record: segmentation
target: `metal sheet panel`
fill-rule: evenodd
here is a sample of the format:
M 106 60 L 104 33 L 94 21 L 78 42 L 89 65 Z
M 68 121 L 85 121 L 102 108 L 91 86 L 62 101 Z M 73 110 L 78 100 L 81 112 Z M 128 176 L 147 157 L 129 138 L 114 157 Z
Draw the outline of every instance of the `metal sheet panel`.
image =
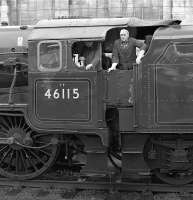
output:
M 172 65 L 166 64 L 168 65 L 156 65 L 156 97 L 157 95 L 156 102 L 156 112 L 155 117 L 156 123 L 161 124 L 185 124 L 183 123 L 193 124 L 193 100 L 192 89 L 193 82 L 192 78 L 193 70 L 193 64 L 180 64 Z

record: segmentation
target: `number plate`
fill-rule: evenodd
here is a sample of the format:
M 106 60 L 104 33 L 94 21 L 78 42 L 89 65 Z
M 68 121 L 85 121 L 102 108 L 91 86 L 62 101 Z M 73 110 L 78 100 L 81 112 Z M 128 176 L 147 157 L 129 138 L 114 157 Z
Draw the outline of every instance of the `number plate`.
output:
M 91 94 L 90 84 L 89 80 L 37 80 L 36 83 L 36 94 L 35 96 L 36 110 L 35 110 L 37 118 L 44 120 L 66 120 L 85 121 L 90 121 L 91 99 L 92 99 Z

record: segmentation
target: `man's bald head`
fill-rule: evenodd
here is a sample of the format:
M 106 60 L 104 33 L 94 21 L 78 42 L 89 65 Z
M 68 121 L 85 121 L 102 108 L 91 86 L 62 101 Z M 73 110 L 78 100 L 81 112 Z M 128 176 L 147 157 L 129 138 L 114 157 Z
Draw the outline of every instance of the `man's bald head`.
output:
M 125 29 L 122 29 L 120 32 L 120 39 L 123 41 L 127 41 L 129 37 L 129 31 Z

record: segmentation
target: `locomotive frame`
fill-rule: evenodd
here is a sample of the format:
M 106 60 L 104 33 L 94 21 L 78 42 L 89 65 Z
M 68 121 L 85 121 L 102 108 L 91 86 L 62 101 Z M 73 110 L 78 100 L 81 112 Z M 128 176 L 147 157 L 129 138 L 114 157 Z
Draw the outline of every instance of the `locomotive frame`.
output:
M 155 176 L 165 182 L 172 184 L 185 184 L 193 181 L 192 144 L 193 140 L 192 133 L 192 98 L 191 94 L 192 66 L 191 54 L 192 40 L 192 27 L 180 26 L 178 20 L 150 22 L 133 18 L 115 18 L 111 19 L 76 19 L 42 20 L 33 27 L 0 27 L 0 35 L 3 39 L 7 35 L 14 41 L 1 43 L 0 48 L 0 74 L 1 78 L 0 99 L 0 174 L 9 178 L 22 180 L 35 178 L 42 174 L 58 162 L 63 170 L 71 170 L 75 169 L 82 174 L 106 174 L 119 173 L 123 178 L 144 178 L 144 176 Z M 137 39 L 144 39 L 146 35 L 153 35 L 150 46 L 140 65 L 134 65 L 133 70 L 118 70 L 108 73 L 104 70 L 108 67 L 104 62 L 105 45 L 109 46 L 107 54 L 112 52 L 112 44 L 119 36 L 120 28 L 127 28 Z M 79 70 L 73 61 L 73 44 L 85 41 L 94 41 L 100 43 L 100 64 L 94 71 Z M 133 98 L 130 102 L 131 90 L 135 91 Z

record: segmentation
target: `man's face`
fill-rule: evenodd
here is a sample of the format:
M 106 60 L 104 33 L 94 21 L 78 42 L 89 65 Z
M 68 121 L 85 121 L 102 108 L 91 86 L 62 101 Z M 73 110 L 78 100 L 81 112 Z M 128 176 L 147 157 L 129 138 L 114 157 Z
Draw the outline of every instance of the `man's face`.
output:
M 121 41 L 127 41 L 129 37 L 129 32 L 122 30 L 120 33 L 120 37 Z

